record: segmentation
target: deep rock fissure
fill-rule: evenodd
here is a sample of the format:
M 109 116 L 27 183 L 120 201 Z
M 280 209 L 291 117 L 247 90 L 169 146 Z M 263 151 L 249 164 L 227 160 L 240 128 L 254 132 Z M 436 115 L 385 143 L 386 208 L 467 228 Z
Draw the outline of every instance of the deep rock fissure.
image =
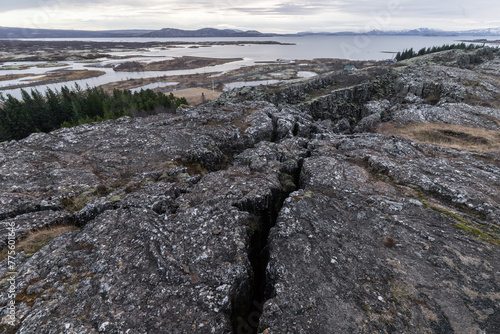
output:
M 50 211 L 48 210 L 57 211 L 61 211 L 63 206 L 51 205 L 44 206 L 40 204 L 31 205 L 27 204 L 27 205 L 17 208 L 16 210 L 0 213 L 0 220 L 11 219 L 26 214 L 34 213 L 44 211 Z
M 83 209 L 73 214 L 69 219 L 72 223 L 74 225 L 80 228 L 84 226 L 88 223 L 93 220 L 98 216 L 102 214 L 107 211 L 109 211 L 128 208 L 128 206 L 121 203 L 114 203 L 108 202 L 103 204 L 92 207 L 88 209 Z
M 249 212 L 254 219 L 254 226 L 250 226 L 250 244 L 248 252 L 248 256 L 252 269 L 252 275 L 246 285 L 246 292 L 235 297 L 232 302 L 232 308 L 231 321 L 233 329 L 232 334 L 257 334 L 259 329 L 259 319 L 262 314 L 264 304 L 274 293 L 274 284 L 267 279 L 266 271 L 270 257 L 268 242 L 269 235 L 271 230 L 276 224 L 281 209 L 285 200 L 293 190 L 286 191 L 283 189 L 273 189 L 269 198 L 267 204 L 264 208 L 259 208 L 257 203 L 247 201 L 236 206 L 241 210 Z M 294 182 L 297 190 L 299 183 L 299 179 L 303 161 L 299 161 L 297 169 L 293 171 Z
M 270 141 L 274 143 L 278 141 L 279 140 L 278 135 L 278 123 L 277 125 L 278 119 L 276 118 L 272 118 L 274 117 L 268 116 L 271 118 L 273 129 L 271 135 Z

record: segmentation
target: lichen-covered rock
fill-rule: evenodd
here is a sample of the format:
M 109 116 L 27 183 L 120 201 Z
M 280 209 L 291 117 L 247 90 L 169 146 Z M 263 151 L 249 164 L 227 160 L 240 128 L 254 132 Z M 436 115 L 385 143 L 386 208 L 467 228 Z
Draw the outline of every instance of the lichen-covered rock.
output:
M 0 221 L 0 235 L 2 238 L 0 241 L 0 249 L 3 249 L 7 248 L 8 235 L 11 230 L 11 227 L 14 227 L 14 232 L 18 238 L 26 237 L 30 231 L 36 230 L 51 226 L 67 224 L 72 219 L 71 215 L 67 212 L 60 210 L 55 211 L 51 210 L 42 210 L 18 215 L 13 218 L 5 219 Z
M 500 110 L 486 107 L 471 106 L 463 103 L 445 103 L 438 106 L 433 106 L 426 104 L 411 104 L 407 106 L 402 106 L 397 112 L 393 114 L 392 122 L 399 125 L 404 125 L 418 123 L 440 123 L 457 125 L 494 130 L 500 130 L 500 124 L 495 120 L 500 118 Z
M 415 96 L 423 99 L 430 104 L 455 103 L 464 101 L 482 104 L 495 102 L 500 92 L 500 84 L 497 76 L 491 76 L 490 72 L 497 68 L 498 62 L 498 49 L 491 49 L 491 56 L 477 56 L 484 58 L 477 67 L 466 69 L 456 68 L 454 62 L 462 55 L 472 57 L 488 51 L 480 49 L 464 55 L 463 51 L 453 50 L 434 55 L 432 54 L 403 62 L 406 66 L 396 68 L 396 79 L 394 83 L 395 92 L 400 101 L 413 102 L 408 100 L 408 96 Z
M 495 333 L 500 326 L 499 281 L 500 255 L 500 155 L 493 142 L 500 131 L 498 60 L 497 50 L 471 52 L 455 51 L 434 54 L 401 63 L 357 71 L 330 73 L 286 86 L 246 88 L 230 92 L 218 100 L 196 108 L 184 108 L 176 114 L 114 120 L 32 135 L 24 140 L 0 143 L 0 333 L 369 333 Z M 375 133 L 383 126 L 395 128 L 428 123 L 488 131 L 486 152 L 453 149 Z M 12 302 L 15 306 L 16 320 L 9 322 Z M 448 135 L 480 138 L 449 130 Z M 14 242 L 17 254 L 8 256 Z
M 117 333 L 131 331 L 138 333 L 162 332 L 165 328 L 171 333 L 195 332 L 228 332 L 232 328 L 229 317 L 231 306 L 231 294 L 235 288 L 235 283 L 247 279 L 248 263 L 245 251 L 246 238 L 245 225 L 248 215 L 235 209 L 231 212 L 209 208 L 193 208 L 175 216 L 161 216 L 147 209 L 125 208 L 105 212 L 89 223 L 80 231 L 61 235 L 24 263 L 19 263 L 17 281 L 19 286 L 17 316 L 23 320 L 18 329 L 18 333 L 44 333 L 61 332 L 96 333 L 100 332 Z M 217 262 L 222 265 L 214 269 L 213 262 Z
M 491 166 L 485 172 L 472 157 L 464 155 L 459 158 L 443 151 L 439 158 L 428 156 L 429 151 L 402 140 L 363 135 L 355 137 L 340 137 L 330 142 L 315 143 L 302 168 L 299 190 L 287 198 L 269 240 L 271 258 L 268 269 L 269 279 L 274 283 L 274 293 L 264 306 L 260 326 L 267 333 L 332 333 L 371 333 L 375 332 L 484 333 L 494 332 L 500 322 L 498 295 L 500 284 L 497 273 L 500 263 L 498 240 L 500 168 Z M 490 208 L 492 216 L 480 219 L 481 212 L 473 210 L 481 206 Z M 481 225 L 492 226 L 479 234 L 467 233 Z M 395 174 L 407 176 L 394 178 Z M 461 210 L 462 200 L 466 207 Z

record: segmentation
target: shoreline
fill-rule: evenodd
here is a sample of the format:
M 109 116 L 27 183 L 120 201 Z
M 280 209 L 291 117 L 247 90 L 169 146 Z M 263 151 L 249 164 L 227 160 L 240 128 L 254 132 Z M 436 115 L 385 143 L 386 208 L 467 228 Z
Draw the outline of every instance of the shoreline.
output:
M 460 42 L 477 43 L 481 43 L 496 44 L 500 44 L 500 40 L 494 40 L 480 39 L 477 39 L 473 40 L 457 40 Z
M 113 57 L 110 53 L 122 52 L 145 51 L 150 51 L 147 49 L 166 49 L 186 47 L 205 47 L 235 45 L 297 45 L 294 43 L 287 43 L 275 41 L 195 41 L 191 42 L 187 41 L 123 42 L 91 41 L 48 41 L 0 40 L 0 63 L 9 62 L 36 61 L 73 61 L 80 60 L 85 61 L 107 57 Z

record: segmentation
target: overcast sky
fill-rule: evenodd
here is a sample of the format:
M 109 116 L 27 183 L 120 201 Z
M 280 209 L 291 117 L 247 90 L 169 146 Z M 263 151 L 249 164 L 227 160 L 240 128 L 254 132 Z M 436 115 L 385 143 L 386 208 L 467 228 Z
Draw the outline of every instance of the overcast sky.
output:
M 185 29 L 197 29 L 206 27 L 239 29 L 281 33 L 307 31 L 366 31 L 374 29 L 389 30 L 410 29 L 424 27 L 448 30 L 466 30 L 470 29 L 500 27 L 500 5 L 498 0 L 375 0 L 360 0 L 356 1 L 338 0 L 331 1 L 321 0 L 305 1 L 251 0 L 69 0 L 0 0 L 0 26 L 33 28 L 98 30 L 111 29 L 159 29 L 167 27 Z

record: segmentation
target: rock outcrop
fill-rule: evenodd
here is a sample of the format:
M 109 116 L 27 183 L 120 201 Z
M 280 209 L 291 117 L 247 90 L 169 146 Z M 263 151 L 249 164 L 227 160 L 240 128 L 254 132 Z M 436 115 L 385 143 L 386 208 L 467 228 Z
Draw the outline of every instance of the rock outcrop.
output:
M 1 333 L 468 333 L 495 333 L 500 326 L 500 151 L 486 138 L 481 152 L 461 142 L 461 149 L 449 148 L 448 142 L 432 142 L 391 135 L 387 129 L 404 129 L 410 125 L 459 126 L 463 129 L 483 129 L 500 142 L 499 79 L 499 56 L 496 51 L 453 52 L 421 57 L 393 67 L 373 68 L 355 73 L 334 73 L 284 88 L 246 88 L 226 94 L 211 104 L 146 118 L 126 118 L 33 135 L 23 140 L 0 144 L 0 244 L 3 252 L 0 273 Z M 71 227 L 35 244 L 36 236 L 58 227 Z M 439 133 L 453 141 L 459 130 L 443 130 Z M 17 252 L 8 258 L 9 247 Z

